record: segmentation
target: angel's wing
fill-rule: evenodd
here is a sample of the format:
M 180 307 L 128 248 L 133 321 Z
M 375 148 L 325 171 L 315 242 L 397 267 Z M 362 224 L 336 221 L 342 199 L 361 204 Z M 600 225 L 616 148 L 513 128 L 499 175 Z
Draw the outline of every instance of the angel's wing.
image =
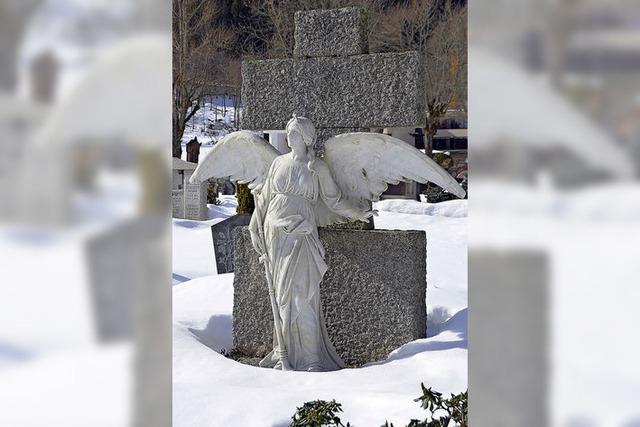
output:
M 401 181 L 411 180 L 422 183 L 432 182 L 461 198 L 465 196 L 465 192 L 454 178 L 435 162 L 423 153 L 401 140 L 387 135 L 374 133 L 347 133 L 330 138 L 325 144 L 325 154 L 324 159 L 330 168 L 336 183 L 347 197 L 361 205 L 366 201 L 376 201 L 387 188 L 389 184 L 397 184 Z
M 212 177 L 219 178 L 226 177 L 244 184 L 249 184 L 249 188 L 253 191 L 259 191 L 264 183 L 269 169 L 274 159 L 281 154 L 265 140 L 252 131 L 238 131 L 229 134 L 216 143 L 214 147 L 203 157 L 190 179 L 191 183 L 201 182 Z

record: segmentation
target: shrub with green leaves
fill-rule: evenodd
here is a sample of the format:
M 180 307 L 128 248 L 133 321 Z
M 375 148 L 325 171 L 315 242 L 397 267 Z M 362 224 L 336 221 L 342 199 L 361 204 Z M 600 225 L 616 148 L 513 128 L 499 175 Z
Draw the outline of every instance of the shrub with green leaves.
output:
M 302 407 L 298 407 L 292 419 L 291 427 L 323 427 L 327 426 L 342 427 L 352 427 L 349 423 L 343 424 L 337 414 L 342 412 L 342 405 L 334 400 L 330 402 L 322 400 L 317 400 L 310 402 L 305 402 Z
M 421 382 L 422 395 L 413 400 L 420 403 L 421 407 L 427 411 L 429 416 L 424 420 L 412 419 L 406 427 L 468 427 L 468 392 L 456 394 L 451 394 L 449 398 L 443 398 L 442 393 L 427 388 Z M 330 402 L 319 400 L 304 403 L 302 407 L 298 407 L 289 427 L 353 427 L 348 422 L 345 426 L 337 415 L 342 411 L 342 405 L 334 400 Z M 387 422 L 382 427 L 395 427 L 392 423 Z
M 446 399 L 441 396 L 443 394 L 426 387 L 421 382 L 422 395 L 415 399 L 416 402 L 420 402 L 422 408 L 430 413 L 424 421 L 412 419 L 406 427 L 451 427 L 455 426 L 462 427 L 468 427 L 468 417 L 467 413 L 468 407 L 468 392 L 464 392 L 456 395 L 452 394 L 450 398 Z M 394 427 L 394 425 L 386 422 L 382 427 Z
M 236 196 L 238 204 L 236 210 L 236 214 L 252 214 L 255 208 L 254 199 L 252 194 L 247 184 L 242 184 L 236 183 Z

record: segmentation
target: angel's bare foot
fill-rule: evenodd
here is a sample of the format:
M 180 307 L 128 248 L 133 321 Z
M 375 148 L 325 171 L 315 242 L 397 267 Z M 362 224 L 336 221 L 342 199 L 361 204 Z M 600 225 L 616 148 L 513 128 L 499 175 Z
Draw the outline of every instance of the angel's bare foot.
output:
M 274 369 L 278 370 L 287 371 L 291 371 L 292 369 L 288 361 L 284 360 L 285 361 L 278 361 L 274 367 Z
M 323 371 L 321 367 L 317 364 L 314 364 L 307 368 L 308 373 L 309 372 L 321 372 Z

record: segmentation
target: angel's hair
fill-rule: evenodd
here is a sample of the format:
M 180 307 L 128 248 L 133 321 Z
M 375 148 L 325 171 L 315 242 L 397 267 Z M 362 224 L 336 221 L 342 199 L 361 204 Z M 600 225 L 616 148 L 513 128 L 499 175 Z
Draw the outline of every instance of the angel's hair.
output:
M 294 114 L 292 119 L 289 120 L 286 127 L 287 134 L 294 130 L 300 133 L 307 148 L 308 164 L 309 169 L 313 171 L 313 165 L 316 159 L 316 155 L 314 146 L 316 141 L 316 132 L 315 127 L 312 122 L 308 118 L 297 116 Z

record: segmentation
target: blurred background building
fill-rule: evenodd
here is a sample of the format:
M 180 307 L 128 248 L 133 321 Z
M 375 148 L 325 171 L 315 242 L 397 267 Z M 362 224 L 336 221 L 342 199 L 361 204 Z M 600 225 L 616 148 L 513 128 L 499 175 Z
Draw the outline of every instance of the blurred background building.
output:
M 141 425 L 158 426 L 171 424 L 170 244 L 167 231 L 168 213 L 169 155 L 163 156 L 170 144 L 171 74 L 170 1 L 0 0 L 0 250 L 3 278 L 0 284 L 0 394 L 0 425 Z
M 470 227 L 469 240 L 470 419 L 472 425 L 567 426 L 636 426 L 640 414 L 636 404 L 640 382 L 640 373 L 632 360 L 638 357 L 638 345 L 625 338 L 640 320 L 633 300 L 638 294 L 637 242 L 640 237 L 638 209 L 640 198 L 637 116 L 640 87 L 638 57 L 640 42 L 640 9 L 636 1 L 534 0 L 482 0 L 469 4 L 469 124 L 471 189 L 469 209 Z M 612 308 L 616 328 L 600 316 Z

